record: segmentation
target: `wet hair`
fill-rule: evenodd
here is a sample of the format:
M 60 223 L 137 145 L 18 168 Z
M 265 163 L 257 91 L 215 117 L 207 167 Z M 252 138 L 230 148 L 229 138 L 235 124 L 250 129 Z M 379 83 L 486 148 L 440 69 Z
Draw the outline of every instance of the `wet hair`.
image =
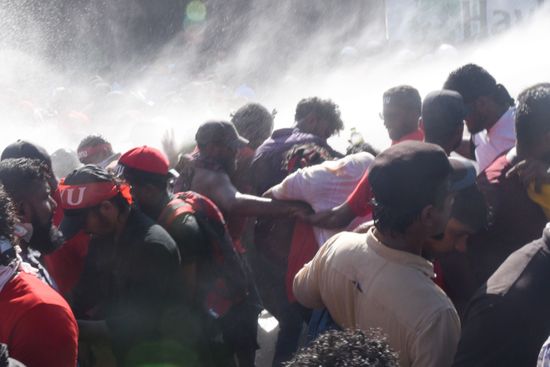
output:
M 384 92 L 383 97 L 384 104 L 396 104 L 400 106 L 404 107 L 420 115 L 421 111 L 422 101 L 419 93 L 417 89 L 411 86 L 407 85 L 402 85 L 391 88 Z
M 516 112 L 516 132 L 518 145 L 526 146 L 536 141 L 541 136 L 550 130 L 550 83 L 541 83 L 532 86 L 522 91 L 518 97 L 518 104 Z
M 371 154 L 375 157 L 381 152 L 375 148 L 370 144 L 366 142 L 364 142 L 360 144 L 355 144 L 351 145 L 346 148 L 346 155 L 357 154 L 355 153 L 366 152 Z
M 398 366 L 397 354 L 391 350 L 385 337 L 377 330 L 366 331 L 349 329 L 342 331 L 331 330 L 325 333 L 320 336 L 307 347 L 299 351 L 290 361 L 285 364 L 286 367 L 373 367 L 394 367 Z
M 3 159 L 0 163 L 0 180 L 4 187 L 4 189 L 12 199 L 16 202 L 22 201 L 34 188 L 37 181 L 48 183 L 49 179 L 50 179 L 49 168 L 46 164 L 36 159 L 22 158 Z
M 125 166 L 123 171 L 123 175 L 126 180 L 132 185 L 139 185 L 141 186 L 149 184 L 152 185 L 161 190 L 165 190 L 167 187 L 168 179 L 168 175 L 162 175 L 151 173 Z
M 16 221 L 16 214 L 14 206 L 10 197 L 1 184 L 0 187 L 0 236 L 8 239 L 14 241 L 14 228 Z
M 273 128 L 273 122 L 274 116 L 265 107 L 260 104 L 254 103 L 248 103 L 240 108 L 233 114 L 231 116 L 231 121 L 234 125 L 240 135 L 250 141 L 261 144 L 269 135 Z
M 419 219 L 423 209 L 430 204 L 438 207 L 442 207 L 445 197 L 448 192 L 447 188 L 448 184 L 446 180 L 442 179 L 431 184 L 426 185 L 420 190 L 424 191 L 421 196 L 429 195 L 431 198 L 421 205 L 411 205 L 407 203 L 403 203 L 403 205 L 399 206 L 388 205 L 374 199 L 370 200 L 373 210 L 373 218 L 376 228 L 382 232 L 398 234 L 405 234 L 407 229 L 417 220 Z
M 376 228 L 383 233 L 404 234 L 413 223 L 418 220 L 425 207 L 431 205 L 441 208 L 449 191 L 449 185 L 452 168 L 444 151 L 439 147 L 432 144 L 410 141 L 406 141 L 395 145 L 378 155 L 369 168 L 368 178 L 373 196 L 371 203 L 373 210 L 373 217 Z
M 497 84 L 496 79 L 483 68 L 475 64 L 467 64 L 451 72 L 444 84 L 443 89 L 447 89 L 456 91 L 461 94 L 466 104 L 474 102 L 478 98 L 482 96 L 490 96 L 498 104 L 504 106 L 509 107 L 514 105 L 514 100 L 510 95 L 506 88 L 501 84 Z
M 490 210 L 484 196 L 476 185 L 473 185 L 457 192 L 451 211 L 451 217 L 464 224 L 469 227 L 472 231 L 476 232 L 488 226 L 491 220 Z
M 88 147 L 93 147 L 106 144 L 110 146 L 110 143 L 101 135 L 97 134 L 87 135 L 84 139 L 82 139 L 78 146 L 77 151 L 79 151 L 80 152 L 83 148 Z M 110 152 L 111 154 L 112 152 L 112 148 Z
M 317 97 L 309 97 L 301 100 L 296 107 L 295 116 L 295 121 L 297 122 L 297 126 L 300 127 L 301 123 L 310 113 L 314 113 L 317 118 L 325 120 L 332 126 L 332 134 L 342 130 L 344 127 L 343 123 L 341 119 L 339 107 L 331 99 L 321 99 Z

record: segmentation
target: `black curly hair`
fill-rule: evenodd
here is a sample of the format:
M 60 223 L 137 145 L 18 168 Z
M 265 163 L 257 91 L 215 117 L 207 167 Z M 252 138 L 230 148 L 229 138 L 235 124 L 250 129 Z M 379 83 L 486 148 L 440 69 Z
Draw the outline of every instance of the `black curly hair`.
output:
M 507 90 L 502 84 L 498 84 L 493 76 L 486 70 L 480 66 L 475 64 L 466 64 L 451 72 L 444 84 L 443 89 L 448 89 L 453 90 L 461 94 L 465 104 L 471 103 L 481 96 L 489 96 L 493 98 L 495 102 L 506 107 L 513 106 L 515 102 Z
M 4 237 L 12 241 L 14 240 L 14 227 L 16 222 L 16 218 L 15 209 L 10 197 L 1 184 L 0 187 L 0 237 Z
M 325 333 L 311 343 L 311 345 L 299 351 L 293 358 L 293 359 L 285 364 L 286 367 L 386 367 L 393 367 L 398 366 L 397 354 L 391 350 L 385 338 L 380 330 L 374 329 L 368 331 L 347 329 L 343 331 L 332 330 Z
M 547 133 L 550 129 L 550 83 L 539 83 L 528 88 L 521 92 L 518 98 L 518 105 L 516 115 L 516 124 L 517 144 L 522 148 L 531 145 Z
M 255 149 L 270 135 L 274 124 L 274 114 L 270 112 L 263 106 L 257 103 L 248 103 L 240 108 L 233 114 L 231 116 L 231 121 L 234 125 L 240 135 L 249 140 L 251 146 Z
M 110 144 L 102 135 L 98 134 L 92 134 L 87 136 L 81 140 L 78 146 L 77 151 L 81 151 L 83 148 L 88 147 L 94 147 L 99 145 L 103 145 L 105 144 L 110 145 Z M 111 153 L 112 155 L 112 150 Z
M 344 129 L 343 122 L 340 115 L 339 107 L 331 99 L 321 99 L 317 97 L 312 97 L 300 100 L 296 108 L 295 115 L 295 120 L 298 124 L 300 126 L 301 121 L 306 118 L 308 114 L 313 113 L 319 118 L 327 121 L 330 125 L 332 129 L 332 135 Z
M 14 202 L 22 201 L 35 186 L 36 182 L 42 181 L 47 183 L 51 177 L 49 167 L 43 162 L 36 159 L 22 158 L 11 158 L 0 161 L 0 180 L 3 185 L 4 189 Z

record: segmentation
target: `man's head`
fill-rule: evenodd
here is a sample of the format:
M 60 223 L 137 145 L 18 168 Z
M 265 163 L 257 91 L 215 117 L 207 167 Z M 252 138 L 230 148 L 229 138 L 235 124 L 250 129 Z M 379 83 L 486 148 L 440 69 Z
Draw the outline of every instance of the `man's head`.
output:
M 451 72 L 443 86 L 444 89 L 453 90 L 461 94 L 467 109 L 467 114 L 465 118 L 468 129 L 471 134 L 475 134 L 491 127 L 496 123 L 505 110 L 514 105 L 514 101 L 504 86 L 497 83 L 494 77 L 483 68 L 474 64 L 467 64 Z
M 397 354 L 391 350 L 385 338 L 377 331 L 367 331 L 346 329 L 342 331 L 331 330 L 321 335 L 306 348 L 299 351 L 286 365 L 288 367 L 317 367 L 321 366 L 342 367 L 366 367 L 370 366 L 383 367 L 394 367 L 398 366 L 398 361 Z
M 109 236 L 115 234 L 125 215 L 129 212 L 131 200 L 129 187 L 118 182 L 112 174 L 95 165 L 86 165 L 72 172 L 60 183 L 59 188 L 61 203 L 65 216 L 61 224 L 60 229 L 69 239 L 81 230 L 89 234 L 97 236 Z
M 128 151 L 121 156 L 118 163 L 121 168 L 121 173 L 125 180 L 130 184 L 131 188 L 132 197 L 141 209 L 148 214 L 152 212 L 162 198 L 167 196 L 167 186 L 169 175 L 169 163 L 168 158 L 159 150 L 151 147 L 143 146 L 134 148 Z
M 248 103 L 237 110 L 231 117 L 231 121 L 235 126 L 239 134 L 240 135 L 249 141 L 249 146 L 255 150 L 270 136 L 273 129 L 273 124 L 274 116 L 262 105 L 255 103 Z
M 99 164 L 103 162 L 109 158 L 114 155 L 113 150 L 111 145 L 104 137 L 100 135 L 95 134 L 85 137 L 79 144 L 77 150 L 77 154 L 79 159 L 82 164 Z
M 427 241 L 426 251 L 432 256 L 436 257 L 440 254 L 455 250 L 463 252 L 466 250 L 466 244 L 469 237 L 488 225 L 489 221 L 489 210 L 485 198 L 479 189 L 476 184 L 476 170 L 472 163 L 464 159 L 460 159 L 450 158 L 453 171 L 451 180 L 455 189 L 454 201 L 452 206 L 450 218 L 445 228 L 444 236 L 441 238 L 429 238 Z
M 424 130 L 426 142 L 432 143 L 440 146 L 449 154 L 459 146 L 462 140 L 464 124 L 464 119 L 466 112 L 462 97 L 458 92 L 447 90 L 441 90 L 432 92 L 426 96 L 423 102 L 421 120 Z
M 57 150 L 51 155 L 53 171 L 56 177 L 61 178 L 65 177 L 68 174 L 81 165 L 77 156 L 74 151 L 72 151 L 61 148 Z
M 530 87 L 524 90 L 518 97 L 518 105 L 516 113 L 516 123 L 517 145 L 518 154 L 525 159 L 537 159 L 550 163 L 550 83 L 541 83 Z
M 442 235 L 450 214 L 452 199 L 450 192 L 450 178 L 452 169 L 444 150 L 433 144 L 424 143 L 413 141 L 405 141 L 390 148 L 378 155 L 370 166 L 368 178 L 374 196 L 373 203 L 373 216 L 376 228 L 383 234 L 394 237 L 402 237 L 413 232 L 420 240 L 430 237 Z
M 235 162 L 237 153 L 239 149 L 245 147 L 249 142 L 239 135 L 234 125 L 229 122 L 223 121 L 208 121 L 200 126 L 195 136 L 195 139 L 200 152 L 205 158 L 213 160 L 222 165 L 227 173 L 232 173 L 235 169 Z
M 418 90 L 410 86 L 404 85 L 400 85 L 392 88 L 383 93 L 383 108 L 382 117 L 390 138 L 394 141 L 400 140 L 404 136 L 415 131 L 418 127 L 419 118 L 421 113 L 421 98 Z
M 49 180 L 49 168 L 43 163 L 37 160 L 25 158 L 18 158 L 16 159 L 5 159 L 0 162 L 0 180 L 3 185 L 5 190 L 14 202 L 17 214 L 21 222 L 32 224 L 32 235 L 28 241 L 29 246 L 43 253 L 49 253 L 55 250 L 61 243 L 61 239 L 55 227 L 52 222 L 54 210 L 56 209 L 56 204 L 51 195 Z
M 326 100 L 315 97 L 300 100 L 296 108 L 295 115 L 296 126 L 303 132 L 312 134 L 324 139 L 327 139 L 343 129 L 343 123 L 341 119 L 339 107 L 331 100 Z
M 53 172 L 51 158 L 47 151 L 41 146 L 22 140 L 17 140 L 16 142 L 7 146 L 2 153 L 1 160 L 13 158 L 26 158 L 38 160 L 44 164 L 48 169 L 50 178 L 49 183 L 52 190 L 55 190 L 57 186 L 57 181 Z

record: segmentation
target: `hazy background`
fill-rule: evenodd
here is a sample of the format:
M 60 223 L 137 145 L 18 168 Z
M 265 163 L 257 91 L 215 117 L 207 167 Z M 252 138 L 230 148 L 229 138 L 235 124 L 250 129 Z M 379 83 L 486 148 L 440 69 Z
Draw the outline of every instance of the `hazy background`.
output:
M 248 101 L 255 101 L 277 110 L 276 127 L 292 125 L 295 104 L 303 97 L 316 96 L 332 99 L 340 105 L 346 130 L 332 142 L 341 150 L 345 147 L 350 128 L 354 127 L 379 149 L 388 145 L 388 139 L 379 116 L 382 92 L 387 88 L 404 83 L 417 87 L 422 95 L 440 87 L 451 70 L 467 62 L 475 62 L 486 68 L 515 95 L 529 84 L 550 80 L 550 51 L 548 45 L 550 30 L 550 7 L 541 1 L 481 0 L 340 0 L 208 0 L 202 1 L 152 0 L 0 0 L 0 148 L 20 137 L 39 143 L 51 151 L 61 147 L 74 149 L 85 135 L 96 132 L 104 134 L 118 152 L 142 143 L 157 146 L 167 130 L 173 129 L 178 144 L 192 141 L 197 125 L 210 118 L 229 118 L 230 113 Z

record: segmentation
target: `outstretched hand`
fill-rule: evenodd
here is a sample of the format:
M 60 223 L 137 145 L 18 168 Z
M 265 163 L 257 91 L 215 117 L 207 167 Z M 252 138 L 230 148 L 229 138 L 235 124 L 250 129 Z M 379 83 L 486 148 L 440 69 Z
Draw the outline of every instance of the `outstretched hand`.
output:
M 175 141 L 175 134 L 173 129 L 169 129 L 167 130 L 166 130 L 161 140 L 161 142 L 164 152 L 168 157 L 171 163 L 175 163 L 177 158 L 177 151 Z

